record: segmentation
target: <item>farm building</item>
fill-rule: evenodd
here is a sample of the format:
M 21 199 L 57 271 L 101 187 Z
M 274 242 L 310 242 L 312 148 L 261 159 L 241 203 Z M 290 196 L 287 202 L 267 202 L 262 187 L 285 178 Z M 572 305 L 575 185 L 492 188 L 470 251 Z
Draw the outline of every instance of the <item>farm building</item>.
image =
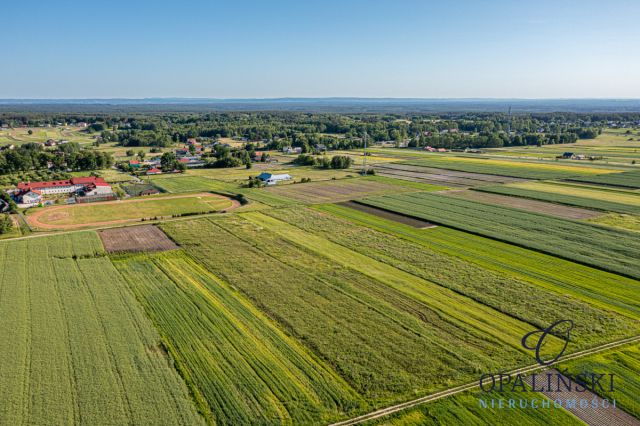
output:
M 37 191 L 28 191 L 20 196 L 18 200 L 21 204 L 31 205 L 35 205 L 39 204 L 42 200 L 42 198 L 41 194 Z
M 161 174 L 162 172 L 163 171 L 157 168 L 151 168 L 146 171 L 146 174 L 149 175 Z
M 277 182 L 282 181 L 290 180 L 293 178 L 288 174 L 273 174 L 265 172 L 264 172 L 257 176 L 257 179 L 263 182 L 267 185 L 275 185 Z
M 32 205 L 41 202 L 41 195 L 75 194 L 83 196 L 99 196 L 112 195 L 112 190 L 110 185 L 102 178 L 91 176 L 89 177 L 76 177 L 66 180 L 35 182 L 20 182 L 17 186 L 17 190 L 13 195 L 23 204 L 27 204 Z

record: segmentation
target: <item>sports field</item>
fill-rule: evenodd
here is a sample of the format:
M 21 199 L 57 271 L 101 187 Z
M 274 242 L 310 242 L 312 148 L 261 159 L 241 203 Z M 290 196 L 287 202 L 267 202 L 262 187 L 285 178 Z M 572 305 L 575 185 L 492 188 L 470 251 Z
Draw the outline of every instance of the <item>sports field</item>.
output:
M 125 201 L 102 202 L 96 203 L 46 207 L 29 212 L 27 219 L 33 226 L 46 229 L 69 228 L 115 224 L 144 219 L 167 218 L 178 215 L 215 212 L 233 207 L 234 203 L 228 198 L 207 193 L 189 195 L 125 200 Z

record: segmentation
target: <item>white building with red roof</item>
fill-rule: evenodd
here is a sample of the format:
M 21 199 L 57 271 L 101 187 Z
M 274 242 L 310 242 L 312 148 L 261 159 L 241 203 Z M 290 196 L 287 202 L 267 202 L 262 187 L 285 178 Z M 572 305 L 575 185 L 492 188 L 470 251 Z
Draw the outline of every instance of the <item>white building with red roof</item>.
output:
M 94 195 L 105 195 L 112 194 L 111 186 L 102 178 L 91 176 L 86 177 L 74 177 L 68 180 L 47 181 L 39 182 L 20 182 L 17 186 L 18 191 L 17 196 L 21 198 L 30 193 L 42 195 L 73 194 L 78 194 L 87 196 Z M 27 198 L 36 198 L 30 196 Z

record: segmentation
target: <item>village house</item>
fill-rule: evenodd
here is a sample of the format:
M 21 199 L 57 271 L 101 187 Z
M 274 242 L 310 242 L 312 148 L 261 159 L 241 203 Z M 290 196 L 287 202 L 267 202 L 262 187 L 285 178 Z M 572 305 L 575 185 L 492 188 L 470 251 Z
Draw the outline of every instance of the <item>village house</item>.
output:
M 146 175 L 150 175 L 161 174 L 162 172 L 163 171 L 157 168 L 151 168 L 146 171 Z
M 300 147 L 289 147 L 291 146 L 283 148 L 283 153 L 288 154 L 301 154 L 302 152 L 302 148 Z

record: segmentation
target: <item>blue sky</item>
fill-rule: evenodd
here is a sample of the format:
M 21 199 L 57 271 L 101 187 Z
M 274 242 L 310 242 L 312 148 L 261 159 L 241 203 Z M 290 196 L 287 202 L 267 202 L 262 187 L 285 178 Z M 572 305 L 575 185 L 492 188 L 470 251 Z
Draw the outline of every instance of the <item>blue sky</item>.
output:
M 380 0 L 163 1 L 140 0 L 97 2 L 21 0 L 3 3 L 0 30 L 0 98 L 213 97 L 217 98 L 362 96 L 367 97 L 512 97 L 529 98 L 640 97 L 640 0 L 474 1 Z

